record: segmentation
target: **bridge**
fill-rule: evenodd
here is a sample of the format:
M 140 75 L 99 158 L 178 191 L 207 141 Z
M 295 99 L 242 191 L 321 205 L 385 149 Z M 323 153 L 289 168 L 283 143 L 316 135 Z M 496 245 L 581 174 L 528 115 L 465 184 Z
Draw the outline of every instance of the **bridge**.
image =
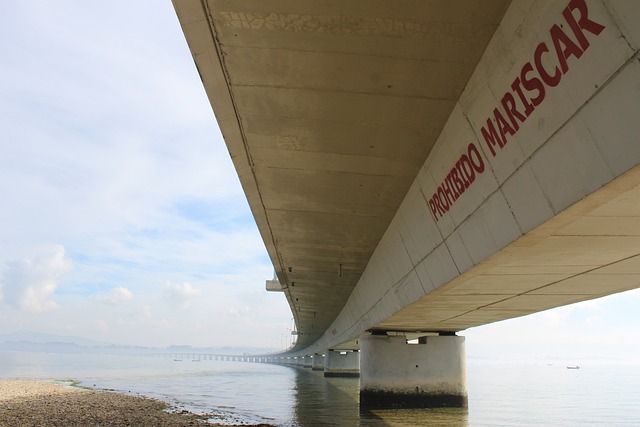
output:
M 467 400 L 463 337 L 456 334 L 464 329 L 640 287 L 640 26 L 640 5 L 637 1 L 440 0 L 371 1 L 249 0 L 174 0 L 174 5 L 207 94 L 277 275 L 267 286 L 288 298 L 299 338 L 285 357 L 294 360 L 359 352 L 362 406 L 466 406 Z

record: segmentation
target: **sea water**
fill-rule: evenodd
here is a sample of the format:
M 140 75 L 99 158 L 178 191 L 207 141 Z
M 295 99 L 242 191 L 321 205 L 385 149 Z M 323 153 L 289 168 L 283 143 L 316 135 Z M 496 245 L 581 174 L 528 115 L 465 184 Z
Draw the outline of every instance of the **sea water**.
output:
M 515 362 L 468 360 L 467 366 L 469 401 L 468 409 L 381 410 L 361 413 L 358 404 L 359 380 L 352 378 L 324 378 L 322 374 L 308 369 L 256 363 L 217 361 L 212 360 L 143 355 L 45 353 L 22 351 L 0 351 L 0 378 L 14 378 L 65 381 L 74 380 L 86 387 L 141 395 L 164 400 L 174 407 L 202 414 L 213 414 L 210 421 L 223 424 L 269 423 L 281 426 L 616 426 L 640 426 L 640 364 L 619 364 L 596 361 L 581 364 L 580 369 L 567 369 L 564 363 L 550 363 L 546 361 L 523 361 Z

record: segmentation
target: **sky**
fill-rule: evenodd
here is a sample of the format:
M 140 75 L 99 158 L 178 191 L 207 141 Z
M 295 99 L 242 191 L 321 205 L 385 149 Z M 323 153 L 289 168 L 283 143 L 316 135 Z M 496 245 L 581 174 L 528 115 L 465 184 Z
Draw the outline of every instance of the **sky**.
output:
M 156 346 L 179 345 L 208 346 L 243 346 L 282 349 L 289 344 L 292 317 L 283 294 L 265 292 L 265 281 L 274 273 L 219 131 L 170 0 L 111 0 L 106 2 L 51 0 L 3 0 L 0 4 L 0 264 L 0 334 L 23 330 L 84 337 L 117 344 Z M 640 290 L 630 292 L 465 331 L 468 355 L 487 357 L 506 354 L 542 357 L 625 357 L 632 360 L 640 355 Z

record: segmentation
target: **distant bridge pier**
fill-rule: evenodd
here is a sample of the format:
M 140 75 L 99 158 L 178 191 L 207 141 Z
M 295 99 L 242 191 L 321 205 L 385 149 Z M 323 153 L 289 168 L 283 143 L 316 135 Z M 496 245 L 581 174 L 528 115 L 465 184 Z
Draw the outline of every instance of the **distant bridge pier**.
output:
M 307 355 L 302 358 L 303 362 L 303 367 L 308 368 L 312 368 L 313 364 L 313 359 L 311 355 Z
M 312 370 L 315 371 L 324 371 L 325 357 L 324 355 L 319 353 L 315 353 L 313 356 L 312 365 Z
M 444 334 L 437 336 L 420 337 L 417 344 L 408 344 L 405 336 L 389 336 L 385 334 L 374 334 L 361 338 L 360 405 L 362 409 L 387 408 L 467 407 L 468 401 L 466 379 L 465 338 L 451 334 Z
M 324 377 L 356 377 L 360 376 L 360 352 L 356 350 L 354 351 L 350 350 L 346 351 L 332 350 L 327 350 L 325 358 Z

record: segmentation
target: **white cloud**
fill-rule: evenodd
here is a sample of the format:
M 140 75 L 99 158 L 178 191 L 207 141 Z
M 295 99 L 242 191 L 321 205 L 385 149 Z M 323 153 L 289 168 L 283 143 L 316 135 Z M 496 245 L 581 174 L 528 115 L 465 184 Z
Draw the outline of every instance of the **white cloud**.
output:
M 239 331 L 241 321 L 226 327 L 225 307 L 244 305 L 234 295 L 252 288 L 263 292 L 264 280 L 272 270 L 231 161 L 170 2 L 113 0 L 110 4 L 61 1 L 54 6 L 13 0 L 0 3 L 0 50 L 6 52 L 0 89 L 0 127 L 7 144 L 0 145 L 0 281 L 3 266 L 28 246 L 48 242 L 63 242 L 68 255 L 74 259 L 74 269 L 59 287 L 56 279 L 31 300 L 31 311 L 55 308 L 57 303 L 69 310 L 53 310 L 35 316 L 23 310 L 3 310 L 0 331 L 22 327 L 59 334 L 63 328 L 73 328 L 73 333 L 109 341 L 136 344 L 170 344 L 183 340 L 188 329 L 190 344 L 206 343 L 210 326 L 225 324 L 227 344 L 253 333 L 252 341 L 267 339 L 258 329 Z M 277 315 L 257 318 L 264 309 L 290 317 L 285 298 L 278 298 L 278 304 L 262 307 L 247 303 L 256 324 L 269 326 Z M 10 285 L 4 302 L 17 306 L 22 295 Z M 136 297 L 127 303 L 127 292 L 111 290 L 113 286 L 124 287 Z M 119 29 L 116 35 L 108 23 L 117 18 Z M 131 323 L 127 328 L 118 327 L 118 317 Z M 96 331 L 96 319 L 105 321 Z
M 142 314 L 143 318 L 148 319 L 152 317 L 152 310 L 150 306 L 149 305 L 145 305 L 142 309 Z
M 3 299 L 6 304 L 22 310 L 33 312 L 41 312 L 55 310 L 58 306 L 54 299 L 54 293 L 62 276 L 71 271 L 73 267 L 71 260 L 65 257 L 65 251 L 62 246 L 57 245 L 39 248 L 31 259 L 23 259 L 7 262 L 2 281 Z
M 129 289 L 122 287 L 111 288 L 111 291 L 108 293 L 95 296 L 95 300 L 102 303 L 113 305 L 120 304 L 129 301 L 133 299 L 133 293 Z
M 233 306 L 226 309 L 225 312 L 227 315 L 241 319 L 246 319 L 248 318 L 251 311 L 248 306 L 243 306 L 237 307 Z
M 589 323 L 587 319 L 591 316 L 597 315 L 602 312 L 601 304 L 601 300 L 596 299 L 590 300 L 559 307 L 539 313 L 540 317 L 550 326 L 559 325 L 579 320 L 585 323 Z
M 202 294 L 201 290 L 196 288 L 189 283 L 185 283 L 179 284 L 175 284 L 167 283 L 164 289 L 167 297 L 171 301 L 177 304 L 182 308 L 188 308 L 191 304 L 191 302 Z
M 110 329 L 108 322 L 102 319 L 101 319 L 96 322 L 96 327 L 99 331 L 104 332 L 108 332 Z

